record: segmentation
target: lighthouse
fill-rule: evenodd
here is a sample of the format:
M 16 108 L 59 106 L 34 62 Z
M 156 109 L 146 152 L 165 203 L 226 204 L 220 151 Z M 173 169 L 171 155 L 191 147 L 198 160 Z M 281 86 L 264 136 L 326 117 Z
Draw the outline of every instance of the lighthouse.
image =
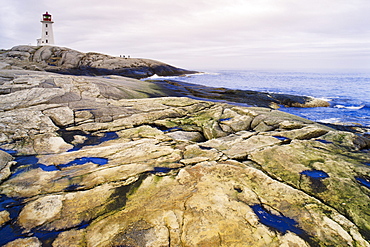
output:
M 42 15 L 42 22 L 41 20 L 42 26 L 42 34 L 40 39 L 37 39 L 37 44 L 38 46 L 49 45 L 54 45 L 54 38 L 52 24 L 54 23 L 52 20 L 52 16 L 47 11 L 46 13 Z

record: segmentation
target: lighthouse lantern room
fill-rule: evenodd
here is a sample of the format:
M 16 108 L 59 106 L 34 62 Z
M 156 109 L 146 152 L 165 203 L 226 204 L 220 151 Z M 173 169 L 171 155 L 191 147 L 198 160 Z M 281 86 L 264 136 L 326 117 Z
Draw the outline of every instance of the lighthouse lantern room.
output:
M 38 46 L 49 45 L 54 45 L 54 38 L 52 24 L 54 23 L 52 20 L 52 16 L 47 11 L 44 15 L 43 13 L 41 24 L 42 22 L 42 34 L 40 39 L 37 39 L 37 44 Z

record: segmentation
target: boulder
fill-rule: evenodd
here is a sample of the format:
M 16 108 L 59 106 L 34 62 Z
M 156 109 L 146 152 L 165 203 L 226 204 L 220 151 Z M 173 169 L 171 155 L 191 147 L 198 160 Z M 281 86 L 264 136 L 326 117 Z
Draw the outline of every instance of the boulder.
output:
M 11 166 L 15 164 L 13 161 L 14 158 L 9 154 L 1 150 L 0 151 L 0 183 L 11 175 L 11 171 L 10 170 Z
M 63 232 L 59 234 L 52 244 L 53 247 L 66 247 L 64 246 L 73 247 L 77 247 L 84 246 L 85 244 L 84 233 L 84 229 L 80 229 L 82 230 L 72 230 Z
M 56 125 L 60 127 L 64 127 L 70 125 L 72 125 L 74 122 L 74 112 L 68 107 L 60 107 L 56 108 L 48 109 L 42 112 L 49 117 L 55 124 Z
M 33 137 L 33 141 L 34 151 L 38 154 L 49 154 L 65 152 L 73 148 L 73 145 L 66 143 L 63 138 L 54 134 L 48 134 L 50 133 L 46 134 L 43 134 L 37 135 Z
M 205 140 L 204 136 L 201 133 L 197 132 L 179 131 L 175 131 L 175 132 L 168 133 L 167 136 L 168 136 L 175 140 L 180 141 L 188 141 L 197 142 L 201 142 Z
M 17 247 L 21 246 L 34 247 L 41 247 L 42 245 L 42 243 L 35 237 L 31 237 L 29 238 L 25 238 L 17 239 L 13 241 L 8 243 L 9 244 L 4 245 L 4 247 Z
M 4 210 L 5 211 L 0 211 L 0 227 L 4 226 L 3 225 L 11 220 L 10 215 L 10 213 L 8 211 Z
M 27 204 L 22 210 L 19 215 L 18 220 L 19 225 L 23 227 L 24 229 L 28 231 L 33 228 L 41 225 L 53 219 L 61 214 L 62 207 L 63 205 L 62 201 L 62 197 L 58 195 L 51 195 L 36 200 L 32 202 Z
M 9 162 L 13 160 L 13 157 L 9 154 L 1 150 L 0 151 L 0 170 L 4 169 L 6 167 Z
M 0 99 L 2 103 L 0 107 L 0 111 L 7 111 L 12 109 L 23 108 L 27 107 L 41 104 L 46 102 L 53 98 L 63 95 L 63 90 L 56 88 L 51 89 L 47 88 L 33 88 L 31 89 L 27 89 L 9 94 L 5 95 L 0 95 Z

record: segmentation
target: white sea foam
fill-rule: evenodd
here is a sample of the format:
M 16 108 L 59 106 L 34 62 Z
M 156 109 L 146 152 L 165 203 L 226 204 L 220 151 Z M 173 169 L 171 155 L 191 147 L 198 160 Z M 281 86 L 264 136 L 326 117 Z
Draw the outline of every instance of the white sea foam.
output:
M 331 98 L 324 97 L 321 97 L 317 98 L 317 99 L 329 102 L 333 101 L 333 99 Z
M 163 77 L 156 75 L 158 74 L 155 74 L 152 76 L 145 79 L 156 79 L 161 78 Z
M 191 74 L 192 75 L 219 75 L 222 73 L 212 72 L 197 72 L 199 73 Z
M 337 123 L 341 122 L 341 119 L 339 118 L 330 118 L 326 119 L 318 120 L 318 122 L 325 123 L 329 123 L 329 124 L 333 123 Z
M 340 105 L 336 105 L 333 107 L 341 109 L 345 109 L 358 110 L 363 108 L 364 106 L 365 108 L 365 105 L 355 106 L 348 106 Z
M 151 80 L 160 79 L 173 79 L 180 80 L 185 78 L 188 77 L 203 75 L 219 75 L 219 73 L 205 72 L 199 72 L 197 73 L 191 74 L 187 74 L 175 76 L 160 76 L 156 74 L 153 75 L 149 77 L 143 79 L 141 80 L 153 79 Z
M 146 78 L 140 79 L 144 81 L 149 79 L 150 80 L 166 79 L 176 79 L 180 77 L 178 76 L 160 76 L 156 74 L 155 74 L 151 76 Z M 184 77 L 183 75 L 182 77 Z

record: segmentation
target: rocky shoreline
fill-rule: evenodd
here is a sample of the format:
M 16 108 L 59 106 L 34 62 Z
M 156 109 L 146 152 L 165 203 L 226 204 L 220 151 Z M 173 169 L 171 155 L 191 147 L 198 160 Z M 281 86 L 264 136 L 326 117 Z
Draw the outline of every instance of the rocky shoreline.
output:
M 2 57 L 0 75 L 0 225 L 1 245 L 8 246 L 257 246 L 369 246 L 370 234 L 370 139 L 350 132 L 341 131 L 274 109 L 276 105 L 291 105 L 294 100 L 303 105 L 307 102 L 290 95 L 287 102 L 275 95 L 207 88 L 170 81 L 155 82 L 138 80 L 114 75 L 104 76 L 73 76 L 40 71 L 23 70 L 27 63 L 21 58 L 6 58 Z M 249 107 L 221 102 L 230 98 L 239 103 L 253 105 Z M 208 98 L 207 102 L 195 98 Z
M 171 80 L 146 80 L 147 82 L 151 82 L 156 84 L 167 90 L 171 90 L 173 96 L 184 96 L 197 99 L 206 100 L 211 100 L 230 103 L 235 103 L 246 106 L 252 106 L 265 107 L 273 109 L 277 109 L 281 106 L 288 107 L 301 107 L 305 108 L 314 107 L 327 107 L 331 105 L 327 101 L 306 96 L 300 96 L 285 94 L 271 93 L 248 90 L 240 90 L 224 88 L 217 88 Z
M 9 50 L 2 50 L 0 57 L 3 62 L 2 69 L 21 69 L 53 72 L 62 74 L 95 76 L 104 75 L 118 75 L 137 79 L 149 77 L 155 74 L 162 76 L 172 76 L 196 73 L 198 72 L 178 68 L 155 60 L 123 57 L 115 57 L 103 54 L 91 52 L 89 53 L 84 53 L 64 47 L 52 46 L 28 46 L 24 45 L 14 47 Z
M 184 96 L 201 100 L 209 100 L 215 102 L 220 102 L 242 106 L 253 106 L 264 107 L 274 109 L 278 109 L 282 107 L 299 107 L 303 108 L 320 107 L 329 107 L 330 103 L 324 100 L 306 96 L 301 96 L 285 94 L 261 92 L 249 90 L 239 90 L 224 88 L 216 88 L 178 81 L 170 80 L 153 80 L 149 79 L 144 81 L 153 83 L 160 86 L 169 96 Z M 370 128 L 359 124 L 351 123 L 338 123 L 334 124 L 324 123 L 320 123 L 334 129 L 338 130 L 351 132 L 368 137 L 370 137 Z

